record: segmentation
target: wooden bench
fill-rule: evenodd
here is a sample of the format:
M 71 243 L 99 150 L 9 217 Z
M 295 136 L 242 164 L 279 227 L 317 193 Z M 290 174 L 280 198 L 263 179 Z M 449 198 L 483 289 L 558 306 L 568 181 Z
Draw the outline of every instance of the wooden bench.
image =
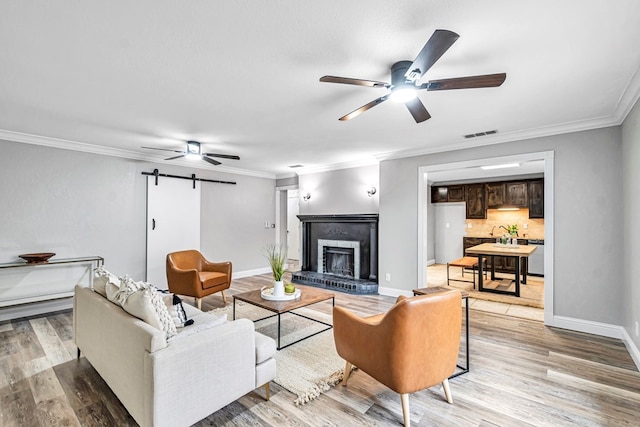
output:
M 447 285 L 450 286 L 449 282 L 450 280 L 464 282 L 468 282 L 473 283 L 473 289 L 475 289 L 475 277 L 476 271 L 478 264 L 478 259 L 479 258 L 475 257 L 466 256 L 447 263 Z M 464 277 L 464 273 L 465 269 L 472 269 L 473 275 L 473 280 L 471 281 L 463 279 L 450 279 L 449 267 L 462 267 L 462 277 Z M 485 276 L 486 274 L 486 268 L 485 270 Z

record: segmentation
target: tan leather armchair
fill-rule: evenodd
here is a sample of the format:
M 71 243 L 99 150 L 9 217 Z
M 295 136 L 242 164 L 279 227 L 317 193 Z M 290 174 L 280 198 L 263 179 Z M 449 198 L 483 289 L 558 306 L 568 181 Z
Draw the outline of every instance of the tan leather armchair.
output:
M 342 383 L 345 387 L 353 365 L 394 391 L 401 394 L 402 406 L 405 426 L 410 426 L 409 394 L 442 383 L 447 401 L 452 404 L 452 399 L 448 379 L 454 372 L 458 356 L 461 328 L 461 293 L 455 290 L 409 298 L 401 296 L 393 307 L 386 313 L 364 318 L 358 316 L 341 307 L 335 306 L 333 312 L 334 336 L 337 352 L 346 362 L 345 373 Z
M 166 270 L 168 287 L 170 292 L 177 294 L 195 297 L 196 308 L 201 309 L 201 298 L 217 292 L 222 292 L 223 301 L 226 305 L 226 299 L 224 294 L 224 290 L 230 288 L 232 273 L 232 266 L 231 262 L 225 262 L 215 263 L 207 261 L 198 250 L 189 250 L 169 253 L 166 258 Z

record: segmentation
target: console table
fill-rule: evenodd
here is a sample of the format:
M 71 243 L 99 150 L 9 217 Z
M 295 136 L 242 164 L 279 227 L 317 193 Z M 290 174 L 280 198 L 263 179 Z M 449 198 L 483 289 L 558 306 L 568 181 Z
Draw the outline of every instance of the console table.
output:
M 73 296 L 73 289 L 76 284 L 74 280 L 67 284 L 65 283 L 51 289 L 46 288 L 47 284 L 43 281 L 30 281 L 25 277 L 32 272 L 36 272 L 40 269 L 47 268 L 64 267 L 65 265 L 76 266 L 89 265 L 92 269 L 103 265 L 104 259 L 99 256 L 90 256 L 88 257 L 83 257 L 52 259 L 45 262 L 40 262 L 30 263 L 23 261 L 19 261 L 0 264 L 0 307 L 7 307 L 34 302 L 65 298 Z M 92 284 L 93 274 L 89 274 L 88 277 L 90 287 Z M 29 291 L 20 292 L 21 287 Z

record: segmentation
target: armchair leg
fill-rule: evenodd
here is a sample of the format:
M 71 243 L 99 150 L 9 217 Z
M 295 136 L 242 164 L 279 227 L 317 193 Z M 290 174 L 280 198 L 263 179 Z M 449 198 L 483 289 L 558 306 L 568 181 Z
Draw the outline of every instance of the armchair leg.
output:
M 442 384 L 447 402 L 450 404 L 454 403 L 453 402 L 450 388 L 449 384 L 448 379 L 445 379 L 442 383 Z
M 195 298 L 195 304 L 199 311 L 200 309 L 201 311 L 201 298 Z
M 350 362 L 346 362 L 346 365 L 344 370 L 343 379 L 341 383 L 342 386 L 346 386 L 347 385 L 347 381 L 351 373 L 352 368 L 352 364 Z
M 402 408 L 403 412 L 404 424 L 405 427 L 410 427 L 410 418 L 409 399 L 409 395 L 408 393 L 400 394 L 401 398 Z
M 221 293 L 223 301 L 223 302 L 226 306 L 227 303 L 226 298 L 224 292 L 224 290 L 222 290 Z
M 265 390 L 265 394 L 266 396 L 265 400 L 268 401 L 270 400 L 270 385 L 268 381 L 264 386 Z

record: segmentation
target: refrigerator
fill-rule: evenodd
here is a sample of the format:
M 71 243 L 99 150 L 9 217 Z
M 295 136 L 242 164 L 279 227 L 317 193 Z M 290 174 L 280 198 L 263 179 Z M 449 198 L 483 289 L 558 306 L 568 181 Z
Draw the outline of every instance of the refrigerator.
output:
M 435 226 L 435 240 L 434 244 L 435 252 L 435 262 L 438 264 L 445 264 L 463 256 L 463 238 L 466 234 L 466 211 L 464 202 L 458 203 L 442 203 L 434 204 Z

